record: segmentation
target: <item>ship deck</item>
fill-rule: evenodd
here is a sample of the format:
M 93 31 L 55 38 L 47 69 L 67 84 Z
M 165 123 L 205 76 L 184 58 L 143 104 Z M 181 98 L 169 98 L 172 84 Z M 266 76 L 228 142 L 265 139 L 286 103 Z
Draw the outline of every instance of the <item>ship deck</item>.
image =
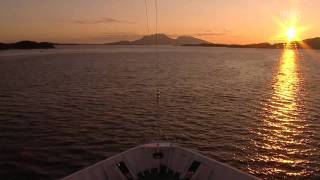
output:
M 256 180 L 257 178 L 233 168 L 227 165 L 206 157 L 198 153 L 188 149 L 180 147 L 170 143 L 153 143 L 135 147 L 124 152 L 116 155 L 78 172 L 64 178 L 63 180 L 188 180 L 192 179 L 197 180 L 227 179 L 248 180 Z
M 165 166 L 161 165 L 159 169 L 158 168 L 150 169 L 152 170 L 147 170 L 143 172 L 138 173 L 138 179 L 136 180 L 182 180 L 179 178 L 180 174 L 181 173 L 175 172 L 169 169 Z
M 137 180 L 179 180 L 181 179 L 171 176 L 164 176 L 155 175 L 151 176 L 140 178 Z

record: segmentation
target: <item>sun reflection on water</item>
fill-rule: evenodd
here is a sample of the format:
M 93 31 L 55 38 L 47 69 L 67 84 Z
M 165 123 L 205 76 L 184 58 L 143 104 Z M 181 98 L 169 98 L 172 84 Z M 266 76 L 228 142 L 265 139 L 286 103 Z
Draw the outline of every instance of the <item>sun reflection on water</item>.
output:
M 305 127 L 305 123 L 300 114 L 302 105 L 300 99 L 302 95 L 300 88 L 301 81 L 298 70 L 298 60 L 297 51 L 292 49 L 285 49 L 282 54 L 279 64 L 279 70 L 275 75 L 273 81 L 273 92 L 270 98 L 263 106 L 263 119 L 262 124 L 256 133 L 258 138 L 259 139 L 254 141 L 255 146 L 260 149 L 260 153 L 256 155 L 252 158 L 254 161 L 264 163 L 263 168 L 249 169 L 256 174 L 276 174 L 290 176 L 307 175 L 304 169 L 295 168 L 297 164 L 302 164 L 307 163 L 305 159 L 301 158 L 301 155 L 307 140 L 303 135 Z
M 274 91 L 271 99 L 272 109 L 271 113 L 269 117 L 271 119 L 281 119 L 281 122 L 272 123 L 267 121 L 270 127 L 276 127 L 283 132 L 291 131 L 295 130 L 286 126 L 290 124 L 290 122 L 295 120 L 294 116 L 298 115 L 297 112 L 297 102 L 299 86 L 299 78 L 297 70 L 297 62 L 296 54 L 295 50 L 289 49 L 284 50 L 280 63 L 279 68 L 279 72 L 275 78 L 275 82 L 273 86 Z

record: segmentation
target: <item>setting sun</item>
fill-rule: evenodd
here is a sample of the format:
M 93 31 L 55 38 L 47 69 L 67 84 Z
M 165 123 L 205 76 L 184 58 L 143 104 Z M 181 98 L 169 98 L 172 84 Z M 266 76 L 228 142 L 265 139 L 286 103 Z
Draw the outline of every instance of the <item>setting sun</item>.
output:
M 293 12 L 285 14 L 281 17 L 277 18 L 278 17 L 274 18 L 275 22 L 278 24 L 279 28 L 278 34 L 277 34 L 271 38 L 272 40 L 280 42 L 284 42 L 286 44 L 290 46 L 297 43 L 301 45 L 303 38 L 305 32 L 310 28 L 306 27 L 308 26 L 302 25 L 302 15 L 297 12 L 293 11 Z
M 286 31 L 288 41 L 292 41 L 295 40 L 297 33 L 296 29 L 293 27 L 291 27 L 287 29 L 287 33 Z

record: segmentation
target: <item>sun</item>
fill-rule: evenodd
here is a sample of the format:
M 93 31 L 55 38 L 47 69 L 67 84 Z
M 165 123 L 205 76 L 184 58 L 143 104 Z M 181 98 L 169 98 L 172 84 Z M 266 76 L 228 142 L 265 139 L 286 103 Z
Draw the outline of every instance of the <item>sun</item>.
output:
M 297 36 L 297 31 L 295 27 L 289 27 L 286 32 L 288 42 L 289 41 L 290 42 L 296 40 Z
M 272 40 L 276 42 L 284 43 L 288 45 L 290 45 L 293 43 L 303 43 L 302 41 L 302 37 L 303 35 L 309 28 L 305 26 L 302 26 L 301 21 L 301 19 L 298 14 L 296 14 L 292 13 L 284 18 L 280 18 L 274 17 L 274 19 L 275 23 L 279 25 L 280 29 L 279 27 L 278 33 L 275 36 L 271 37 Z

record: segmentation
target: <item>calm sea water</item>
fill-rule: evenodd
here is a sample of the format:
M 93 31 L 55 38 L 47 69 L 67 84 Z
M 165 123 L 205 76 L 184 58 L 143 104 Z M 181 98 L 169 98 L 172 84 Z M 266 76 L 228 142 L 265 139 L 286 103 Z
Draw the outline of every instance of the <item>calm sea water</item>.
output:
M 265 179 L 279 179 L 288 178 L 299 179 L 320 178 L 320 51 L 290 50 L 245 49 L 175 47 L 159 47 L 160 58 L 158 70 L 153 47 L 138 47 L 85 46 L 61 46 L 56 50 L 0 51 L 0 179 L 53 179 L 60 178 L 136 145 L 151 142 L 157 137 L 198 151 L 205 155 Z M 161 90 L 160 107 L 156 108 L 156 86 Z M 159 120 L 155 117 L 158 110 Z

